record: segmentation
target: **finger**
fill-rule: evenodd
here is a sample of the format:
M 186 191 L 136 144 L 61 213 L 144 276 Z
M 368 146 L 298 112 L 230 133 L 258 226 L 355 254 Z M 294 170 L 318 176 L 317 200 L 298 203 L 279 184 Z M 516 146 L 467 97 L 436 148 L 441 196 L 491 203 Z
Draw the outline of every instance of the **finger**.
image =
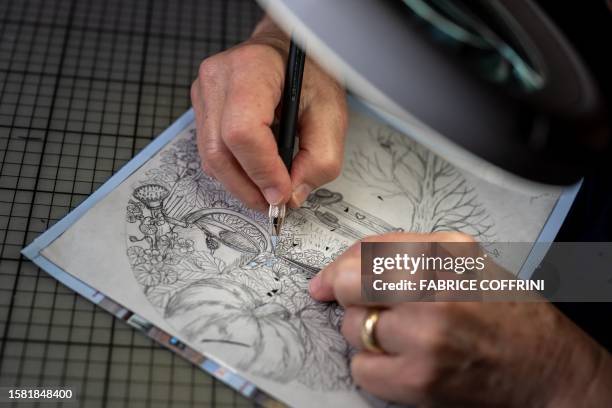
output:
M 379 311 L 379 318 L 374 328 L 374 337 L 377 343 L 384 352 L 388 354 L 398 354 L 404 350 L 407 344 L 400 344 L 402 340 L 398 338 L 399 331 L 393 327 L 394 318 L 392 309 L 384 309 Z M 348 343 L 355 348 L 361 350 L 365 348 L 361 338 L 361 334 L 364 323 L 371 309 L 361 306 L 349 306 L 345 311 L 342 322 L 341 331 Z M 410 322 L 408 318 L 402 325 L 409 325 Z
M 401 354 L 415 358 L 424 353 L 427 346 L 431 341 L 428 329 L 437 325 L 439 323 L 432 323 L 431 318 L 436 315 L 430 310 L 435 307 L 435 303 L 407 302 L 379 310 L 379 318 L 375 326 L 374 333 L 375 338 L 380 347 L 388 354 Z M 363 349 L 361 338 L 361 331 L 367 315 L 371 309 L 364 306 L 350 306 L 346 308 L 343 318 L 341 330 L 343 335 L 350 345 L 358 349 Z
M 346 257 L 336 265 L 337 271 L 326 276 L 333 278 L 334 282 L 329 283 L 328 286 L 332 287 L 334 299 L 341 305 L 345 307 L 352 305 L 358 305 L 368 303 L 362 298 L 361 281 L 361 263 L 360 256 Z
M 199 146 L 200 151 L 204 151 L 204 157 L 212 174 L 224 187 L 230 194 L 238 199 L 248 207 L 256 210 L 265 211 L 268 205 L 257 186 L 252 182 L 224 144 L 218 143 L 218 139 L 202 139 L 202 146 Z
M 309 289 L 311 296 L 316 300 L 323 301 L 340 300 L 336 298 L 336 285 L 338 276 L 346 274 L 340 281 L 339 293 L 342 301 L 351 304 L 362 303 L 361 298 L 361 293 L 355 293 L 355 283 L 360 276 L 361 261 L 361 242 L 399 242 L 412 240 L 416 242 L 423 242 L 430 234 L 399 233 L 395 232 L 376 236 L 367 237 L 355 243 L 350 247 L 333 262 L 320 271 L 310 282 Z
M 222 115 L 221 136 L 226 145 L 253 183 L 258 187 L 269 204 L 280 204 L 288 201 L 291 195 L 291 181 L 287 170 L 278 152 L 276 141 L 270 127 L 273 121 L 275 108 L 279 101 L 280 93 L 276 90 L 271 89 L 267 83 L 259 78 L 253 78 L 249 80 L 240 78 L 230 85 L 226 98 L 225 108 Z
M 360 255 L 361 251 L 360 242 L 357 242 L 350 247 L 333 262 L 319 272 L 316 276 L 312 278 L 309 287 L 310 294 L 315 300 L 322 301 L 327 301 L 336 300 L 335 289 L 337 279 L 340 274 L 346 274 L 344 285 L 349 287 L 344 289 L 350 291 L 355 284 L 356 279 L 359 286 L 360 264 Z
M 200 155 L 202 168 L 208 175 L 213 176 L 209 161 L 206 157 L 204 147 L 208 145 L 207 140 L 213 139 L 214 135 L 210 135 L 209 129 L 215 129 L 219 127 L 221 112 L 221 108 L 224 102 L 224 93 L 222 85 L 223 80 L 220 80 L 219 76 L 223 76 L 223 71 L 215 68 L 215 64 L 210 62 L 210 58 L 203 61 L 199 68 L 198 77 L 193 83 L 191 89 L 191 99 L 195 115 L 198 151 Z M 204 97 L 206 94 L 206 101 Z
M 363 303 L 361 292 L 357 292 L 355 282 L 361 283 L 356 279 L 360 278 L 361 262 L 361 242 L 417 242 L 415 243 L 466 241 L 472 238 L 467 235 L 455 232 L 440 232 L 424 234 L 420 233 L 412 233 L 394 232 L 375 236 L 367 237 L 357 242 L 335 260 L 317 274 L 311 281 L 309 287 L 310 294 L 315 300 L 324 301 L 338 300 L 343 305 Z
M 197 80 L 192 88 L 192 100 L 196 117 L 197 135 L 197 145 L 205 172 L 222 183 L 228 192 L 251 208 L 265 210 L 266 202 L 259 190 L 245 173 L 222 141 L 220 135 L 220 108 L 224 99 L 221 93 L 217 92 L 214 86 L 206 86 L 206 81 L 201 85 Z M 202 95 L 205 91 L 210 98 L 205 102 Z
M 346 103 L 343 93 L 338 92 L 328 99 L 321 98 L 315 103 L 309 104 L 302 113 L 300 117 L 300 127 L 299 150 L 293 161 L 291 171 L 291 178 L 293 191 L 291 199 L 290 206 L 297 208 L 305 201 L 311 191 L 333 180 L 339 176 L 342 166 L 347 123 Z
M 405 365 L 401 357 L 375 353 L 361 352 L 353 357 L 351 361 L 351 374 L 355 383 L 368 392 L 382 399 L 389 401 L 408 403 L 416 403 L 419 399 L 419 395 L 408 387 L 404 387 L 403 380 L 407 374 Z

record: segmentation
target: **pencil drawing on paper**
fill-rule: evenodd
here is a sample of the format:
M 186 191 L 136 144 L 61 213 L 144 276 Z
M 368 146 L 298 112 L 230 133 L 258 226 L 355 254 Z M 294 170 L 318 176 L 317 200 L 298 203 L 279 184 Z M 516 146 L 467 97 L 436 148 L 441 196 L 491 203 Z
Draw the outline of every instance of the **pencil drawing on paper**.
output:
M 224 190 L 221 185 L 202 171 L 195 141 L 195 130 L 191 129 L 180 135 L 156 156 L 153 168 L 143 172 L 126 205 L 127 254 L 135 278 L 149 300 L 186 339 L 214 351 L 227 363 L 238 369 L 281 382 L 296 381 L 313 390 L 337 390 L 352 387 L 349 370 L 350 349 L 339 332 L 343 312 L 336 304 L 315 302 L 307 295 L 308 280 L 319 270 L 340 254 L 353 242 L 361 237 L 400 229 L 346 201 L 341 193 L 322 188 L 311 194 L 301 209 L 290 212 L 275 256 L 272 251 L 266 216 L 248 209 Z M 477 202 L 476 193 L 453 167 L 400 135 L 377 128 L 375 142 L 378 148 L 357 151 L 348 162 L 344 173 L 347 178 L 360 180 L 369 193 L 389 197 L 402 197 L 410 207 L 410 218 L 402 228 L 420 231 L 461 230 L 482 237 L 490 236 L 493 225 L 485 211 Z
M 493 223 L 484 207 L 479 203 L 475 190 L 455 167 L 412 140 L 386 127 L 380 127 L 370 130 L 370 138 L 376 141 L 374 149 L 368 148 L 367 153 L 363 148 L 354 151 L 345 171 L 347 178 L 358 181 L 381 197 L 387 198 L 400 197 L 405 201 L 410 211 L 409 229 L 414 232 L 461 231 L 469 234 L 482 241 L 490 240 L 493 236 Z

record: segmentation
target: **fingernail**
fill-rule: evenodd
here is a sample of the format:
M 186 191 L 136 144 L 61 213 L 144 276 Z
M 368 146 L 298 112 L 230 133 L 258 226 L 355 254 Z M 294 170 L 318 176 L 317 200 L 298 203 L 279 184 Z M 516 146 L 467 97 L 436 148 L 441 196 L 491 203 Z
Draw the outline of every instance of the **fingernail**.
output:
M 273 205 L 277 205 L 281 203 L 282 199 L 283 198 L 281 193 L 278 189 L 273 187 L 270 187 L 263 190 L 263 192 L 264 196 L 269 204 Z
M 321 285 L 321 280 L 320 273 L 319 273 L 313 277 L 310 281 L 309 286 L 309 291 L 311 294 L 315 294 L 319 289 Z
M 296 204 L 299 207 L 306 199 L 313 189 L 309 184 L 303 183 L 296 187 L 293 192 L 292 196 L 293 200 Z

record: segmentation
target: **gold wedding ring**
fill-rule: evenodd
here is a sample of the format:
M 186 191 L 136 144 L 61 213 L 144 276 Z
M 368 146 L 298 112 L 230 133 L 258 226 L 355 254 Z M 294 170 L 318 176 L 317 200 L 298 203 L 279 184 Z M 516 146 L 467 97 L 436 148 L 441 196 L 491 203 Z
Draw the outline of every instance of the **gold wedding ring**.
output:
M 376 325 L 379 319 L 379 309 L 369 309 L 367 314 L 363 322 L 361 330 L 361 340 L 365 350 L 372 352 L 379 353 L 384 353 L 383 349 L 379 345 L 376 339 L 375 332 Z

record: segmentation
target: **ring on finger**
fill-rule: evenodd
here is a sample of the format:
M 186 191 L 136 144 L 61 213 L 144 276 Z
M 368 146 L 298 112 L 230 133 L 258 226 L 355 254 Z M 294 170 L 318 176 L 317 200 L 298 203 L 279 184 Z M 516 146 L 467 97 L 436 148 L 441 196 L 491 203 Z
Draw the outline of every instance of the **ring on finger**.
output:
M 376 326 L 378 322 L 380 314 L 380 310 L 375 308 L 370 308 L 367 313 L 362 324 L 360 337 L 365 350 L 372 352 L 379 353 L 384 353 L 384 350 L 380 346 L 376 338 L 375 332 Z

